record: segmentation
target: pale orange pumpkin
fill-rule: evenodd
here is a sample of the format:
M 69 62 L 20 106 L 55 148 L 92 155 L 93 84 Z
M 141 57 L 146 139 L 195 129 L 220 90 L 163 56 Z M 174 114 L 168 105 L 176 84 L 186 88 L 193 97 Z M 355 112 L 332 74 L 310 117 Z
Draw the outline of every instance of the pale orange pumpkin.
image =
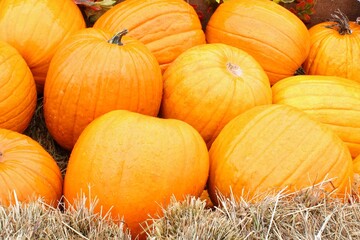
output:
M 164 91 L 160 114 L 161 117 L 179 119 L 188 123 L 198 130 L 204 139 L 209 147 L 223 127 L 233 118 L 246 110 L 258 105 L 271 104 L 272 98 L 269 80 L 265 72 L 256 60 L 245 52 L 237 48 L 223 44 L 203 44 L 187 50 L 176 59 L 163 74 L 164 86 Z
M 213 143 L 209 152 L 210 158 L 210 169 L 208 187 L 211 199 L 216 203 L 218 192 L 228 197 L 232 192 L 236 198 L 241 197 L 251 200 L 260 199 L 267 195 L 277 193 L 282 190 L 286 193 L 295 191 L 321 183 L 319 187 L 328 192 L 333 192 L 333 196 L 341 197 L 350 192 L 353 175 L 352 159 L 349 150 L 340 138 L 331 130 L 324 125 L 312 119 L 304 112 L 294 107 L 280 104 L 257 106 L 241 114 L 226 125 Z
M 125 28 L 129 30 L 129 36 L 136 38 L 146 45 L 156 57 L 163 72 L 171 62 L 181 53 L 193 46 L 205 43 L 205 35 L 202 29 L 201 23 L 193 7 L 185 1 L 181 0 L 145 0 L 141 1 L 135 0 L 126 0 L 116 5 L 104 14 L 95 22 L 94 27 L 110 31 L 114 33 Z
M 30 202 L 42 198 L 44 202 L 56 206 L 62 195 L 62 189 L 63 179 L 59 167 L 52 157 L 39 143 L 27 136 L 10 130 L 0 128 L 0 204 L 7 206 L 12 204 L 16 204 L 16 201 L 23 202 Z
M 338 11 L 334 15 L 333 21 L 322 22 L 314 26 L 309 29 L 311 40 L 311 45 L 309 54 L 304 64 L 304 69 L 307 74 L 314 75 L 320 75 L 337 76 L 355 80 L 360 82 L 360 25 L 355 22 L 349 21 L 345 15 Z
M 207 180 L 209 167 L 208 151 L 203 140 L 197 131 L 189 125 L 181 121 L 173 119 L 163 119 L 144 115 L 124 110 L 115 110 L 101 116 L 88 125 L 80 136 L 71 154 L 64 181 L 64 195 L 71 205 L 82 194 L 86 197 L 88 205 L 94 199 L 98 200 L 95 211 L 105 214 L 109 211 L 114 220 L 118 221 L 123 215 L 126 226 L 130 228 L 132 235 L 136 236 L 142 230 L 139 224 L 148 219 L 149 215 L 156 217 L 162 215 L 161 206 L 166 207 L 172 196 L 179 200 L 183 200 L 186 195 L 190 195 L 199 197 L 203 191 Z
M 7 43 L 0 40 L 0 93 L 1 91 L 0 100 L 0 128 L 8 129 L 19 132 L 23 132 L 28 126 L 31 120 L 35 110 L 37 97 L 35 83 L 31 71 L 22 57 L 17 50 Z
M 63 40 L 76 31 L 85 27 L 85 22 L 79 9 L 72 0 L 0 0 L 0 39 L 9 43 L 17 49 L 24 58 L 31 70 L 33 74 L 39 94 L 43 91 L 43 86 L 50 61 L 54 53 Z
M 300 75 L 283 79 L 272 86 L 273 98 L 273 103 L 278 104 L 285 104 L 293 106 L 302 110 L 308 114 L 313 118 L 321 122 L 334 131 L 346 144 L 349 148 L 353 158 L 360 154 L 360 83 L 355 81 L 340 77 L 330 76 L 304 75 Z
M 295 15 L 275 2 L 267 0 L 239 0 L 235 1 L 226 1 L 219 6 L 211 17 L 206 27 L 206 38 L 208 43 L 225 43 L 242 49 L 250 54 L 257 60 L 267 73 L 272 84 L 283 78 L 291 76 L 299 69 L 308 55 L 310 44 L 310 36 L 308 30 L 303 22 Z
M 124 109 L 154 116 L 158 114 L 161 102 L 163 83 L 160 67 L 156 59 L 144 44 L 133 38 L 125 36 L 126 32 L 121 32 L 115 36 L 99 29 L 89 28 L 79 31 L 71 36 L 54 55 L 49 68 L 44 91 L 44 115 L 47 128 L 55 140 L 64 148 L 71 150 L 82 130 L 95 118 L 107 112 L 117 109 Z

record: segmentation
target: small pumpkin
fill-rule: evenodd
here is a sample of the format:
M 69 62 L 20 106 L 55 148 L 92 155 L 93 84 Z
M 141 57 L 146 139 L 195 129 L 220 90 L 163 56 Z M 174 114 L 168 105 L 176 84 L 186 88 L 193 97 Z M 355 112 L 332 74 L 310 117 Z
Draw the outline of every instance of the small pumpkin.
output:
M 164 118 L 174 118 L 187 122 L 200 132 L 200 133 L 209 147 L 223 127 L 233 118 L 244 111 L 257 105 L 270 104 L 272 100 L 270 84 L 267 75 L 257 61 L 247 53 L 237 48 L 224 44 L 207 44 L 199 45 L 187 50 L 176 59 L 163 74 L 164 88 L 160 116 Z
M 317 24 L 309 29 L 311 39 L 310 52 L 304 64 L 304 69 L 307 74 L 314 75 L 320 75 L 337 76 L 355 80 L 360 82 L 360 25 L 355 22 L 349 21 L 345 15 L 340 11 L 336 11 L 333 15 L 332 21 L 328 21 Z
M 225 43 L 239 48 L 247 52 L 257 60 L 267 73 L 272 84 L 283 78 L 291 76 L 299 69 L 305 60 L 308 54 L 310 45 L 310 36 L 308 30 L 303 22 L 295 15 L 275 2 L 267 0 L 238 0 L 236 1 L 226 1 L 220 4 L 211 17 L 206 27 L 206 38 L 208 43 Z
M 135 0 L 126 0 L 116 5 L 105 13 L 95 22 L 94 27 L 114 32 L 120 31 L 124 28 L 129 29 L 129 36 L 136 38 L 146 45 L 156 57 L 161 67 L 163 72 L 171 62 L 181 53 L 193 46 L 206 43 L 204 34 L 201 23 L 196 12 L 190 4 L 182 0 L 145 0 L 141 1 Z
M 0 39 L 9 43 L 17 49 L 23 57 L 32 71 L 37 87 L 39 93 L 42 93 L 48 67 L 51 59 L 54 53 L 63 40 L 76 31 L 85 27 L 85 22 L 80 10 L 72 0 L 0 0 Z
M 285 104 L 293 106 L 302 110 L 308 114 L 313 118 L 321 122 L 334 131 L 346 144 L 349 148 L 353 159 L 360 154 L 360 83 L 355 81 L 340 77 L 332 76 L 304 75 L 300 75 L 283 79 L 272 86 L 273 98 L 273 103 L 278 104 Z
M 218 191 L 225 196 L 230 196 L 231 191 L 236 198 L 241 197 L 251 200 L 256 200 L 273 193 L 277 193 L 281 190 L 292 192 L 321 183 L 322 190 L 329 192 L 333 192 L 333 196 L 342 196 L 349 193 L 353 177 L 352 159 L 348 148 L 335 133 L 322 124 L 312 119 L 304 112 L 294 107 L 280 104 L 257 106 L 241 114 L 229 122 L 220 133 L 212 145 L 209 152 L 210 160 L 210 169 L 208 187 L 211 199 L 216 203 Z
M 36 106 L 37 97 L 35 83 L 31 72 L 25 61 L 16 49 L 7 43 L 0 40 L 0 93 L 1 91 L 0 100 L 0 128 L 8 129 L 19 132 L 23 132 L 28 126 L 34 113 Z
M 27 136 L 10 130 L 0 128 L 0 204 L 7 206 L 17 203 L 15 201 L 24 202 L 30 202 L 42 198 L 44 202 L 56 207 L 62 195 L 62 189 L 63 179 L 59 167 L 52 157 L 39 143 Z
M 72 151 L 65 176 L 64 185 L 64 195 L 71 205 L 82 194 L 87 198 L 87 204 L 96 198 L 99 202 L 95 207 L 95 212 L 101 212 L 106 215 L 108 210 L 116 222 L 123 216 L 126 224 L 134 237 L 142 231 L 140 224 L 148 219 L 149 215 L 156 217 L 161 215 L 161 207 L 166 207 L 173 195 L 178 200 L 182 200 L 187 195 L 200 197 L 207 181 L 209 166 L 208 152 L 205 143 L 197 131 L 189 125 L 181 121 L 173 119 L 163 119 L 124 110 L 114 110 L 99 117 L 89 124 L 82 133 Z
M 47 128 L 55 140 L 64 148 L 71 150 L 82 130 L 95 118 L 109 111 L 117 109 L 124 109 L 154 116 L 158 114 L 161 101 L 163 85 L 161 71 L 157 60 L 144 44 L 133 38 L 125 36 L 127 30 L 114 35 L 99 29 L 88 28 L 79 31 L 71 36 L 55 54 L 51 62 L 46 80 L 44 92 L 44 115 Z

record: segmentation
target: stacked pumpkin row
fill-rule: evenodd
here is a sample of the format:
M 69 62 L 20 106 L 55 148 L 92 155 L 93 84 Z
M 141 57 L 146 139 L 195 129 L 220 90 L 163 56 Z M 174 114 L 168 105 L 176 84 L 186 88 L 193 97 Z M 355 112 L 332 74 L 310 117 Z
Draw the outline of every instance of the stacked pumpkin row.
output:
M 71 205 L 82 194 L 99 200 L 98 210 L 105 214 L 110 208 L 114 218 L 123 215 L 130 229 L 136 234 L 141 231 L 140 223 L 158 212 L 161 204 L 166 205 L 173 194 L 180 199 L 188 194 L 199 196 L 207 186 L 212 201 L 216 204 L 218 192 L 251 198 L 271 190 L 278 191 L 284 188 L 293 191 L 316 184 L 322 184 L 325 190 L 341 196 L 350 192 L 354 172 L 353 159 L 360 154 L 360 91 L 359 42 L 360 27 L 354 23 L 348 24 L 340 13 L 334 23 L 325 23 L 308 30 L 296 16 L 272 1 L 264 0 L 232 0 L 221 4 L 212 16 L 204 33 L 195 11 L 185 0 L 127 0 L 118 4 L 99 18 L 93 27 L 86 28 L 80 11 L 72 1 L 38 0 L 1 0 L 0 5 L 0 72 L 1 76 L 0 89 L 4 93 L 0 100 L 1 117 L 0 170 L 0 200 L 7 205 L 16 197 L 21 201 L 38 196 L 55 205 L 63 193 Z M 44 96 L 44 114 L 47 128 L 56 141 L 71 153 L 63 184 L 59 169 L 52 157 L 33 140 L 20 134 L 28 125 L 36 106 L 36 95 Z M 293 76 L 302 65 L 308 75 Z

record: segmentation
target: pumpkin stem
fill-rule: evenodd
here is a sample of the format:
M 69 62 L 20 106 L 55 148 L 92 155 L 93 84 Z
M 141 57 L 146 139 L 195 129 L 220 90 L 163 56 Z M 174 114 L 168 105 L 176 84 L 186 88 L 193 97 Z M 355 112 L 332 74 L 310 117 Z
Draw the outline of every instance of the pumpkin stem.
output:
M 4 153 L 0 152 L 0 162 L 2 162 L 2 158 L 3 154 Z
M 116 44 L 121 46 L 124 44 L 121 41 L 122 37 L 128 33 L 128 30 L 126 29 L 123 30 L 117 33 L 109 40 L 107 41 L 112 44 Z
M 234 75 L 238 77 L 240 77 L 242 75 L 242 71 L 240 67 L 239 66 L 229 62 L 226 65 L 226 66 L 228 70 L 229 71 Z
M 294 76 L 295 75 L 306 75 L 306 74 L 305 70 L 301 67 L 299 67 L 295 72 Z
M 352 33 L 352 30 L 350 29 L 349 20 L 347 16 L 338 9 L 332 14 L 331 15 L 332 18 L 329 20 L 335 23 L 334 24 L 326 26 L 328 28 L 334 29 L 336 27 L 339 34 L 343 35 Z
M 356 22 L 359 26 L 360 24 L 360 17 L 357 17 Z

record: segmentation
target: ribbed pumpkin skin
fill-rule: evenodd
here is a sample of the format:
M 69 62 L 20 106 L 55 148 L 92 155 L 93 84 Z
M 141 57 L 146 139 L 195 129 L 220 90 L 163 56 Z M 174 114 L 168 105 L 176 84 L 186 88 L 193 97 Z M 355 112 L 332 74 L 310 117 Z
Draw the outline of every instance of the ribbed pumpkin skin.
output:
M 0 40 L 0 114 L 0 128 L 8 129 L 19 132 L 23 132 L 28 127 L 35 110 L 37 97 L 35 83 L 31 71 L 22 57 L 17 50 L 7 43 Z
M 304 63 L 304 69 L 307 74 L 316 75 L 320 75 L 337 76 L 355 80 L 360 82 L 360 26 L 354 22 L 349 22 L 352 33 L 350 34 L 340 35 L 336 29 L 326 27 L 335 23 L 329 22 L 325 22 L 316 25 L 309 29 L 311 40 L 311 45 L 308 57 Z
M 257 105 L 271 104 L 272 98 L 269 80 L 266 74 L 259 64 L 247 53 L 237 48 L 223 44 L 204 44 L 192 48 L 186 51 L 175 60 L 163 74 L 164 84 L 164 91 L 161 108 L 161 116 L 165 118 L 172 118 L 179 119 L 188 123 L 198 130 L 209 147 L 225 124 L 233 118 L 244 111 Z
M 156 59 L 144 44 L 132 38 L 125 36 L 122 39 L 123 46 L 106 42 L 113 36 L 99 29 L 88 28 L 78 32 L 68 39 L 54 56 L 50 65 L 44 91 L 44 114 L 47 128 L 56 141 L 67 150 L 72 148 L 81 132 L 93 119 L 107 112 L 117 109 L 124 109 L 154 116 L 158 114 L 161 101 L 163 84 L 160 67 Z
M 47 151 L 41 147 L 39 143 L 27 136 L 7 129 L 0 129 L 0 205 L 6 205 L 15 204 L 15 200 L 22 202 L 28 202 L 33 200 L 37 200 L 41 196 L 46 203 L 56 206 L 62 195 L 63 179 L 59 168 L 55 161 Z M 14 196 L 14 190 L 16 194 L 16 199 Z
M 134 0 L 126 0 L 116 5 L 104 14 L 95 22 L 94 27 L 116 32 L 125 28 L 129 30 L 129 36 L 133 37 L 141 41 L 150 49 L 157 59 L 163 72 L 171 62 L 181 53 L 193 46 L 205 43 L 205 35 L 202 29 L 201 23 L 193 7 L 183 0 L 146 0 L 142 1 Z
M 206 28 L 206 38 L 208 43 L 225 43 L 237 47 L 246 51 L 257 60 L 267 73 L 272 84 L 283 78 L 292 76 L 305 60 L 309 52 L 310 40 L 309 32 L 303 22 L 288 10 L 272 1 L 264 0 L 238 0 L 236 1 L 226 1 L 219 6 L 211 17 Z
M 24 58 L 29 66 L 36 82 L 38 91 L 42 92 L 44 83 L 50 60 L 61 42 L 74 32 L 85 27 L 85 22 L 79 9 L 72 0 L 0 0 L 0 40 L 6 41 L 16 48 Z
M 349 148 L 353 158 L 360 154 L 360 83 L 355 81 L 344 78 L 331 76 L 313 76 L 300 75 L 281 80 L 272 86 L 273 96 L 273 103 L 278 104 L 286 104 L 300 109 L 307 113 L 313 118 L 325 124 L 329 127 L 346 143 Z
M 313 120 L 305 113 L 291 106 L 274 104 L 263 106 L 257 106 L 236 117 L 225 126 L 213 144 L 209 152 L 210 158 L 210 171 L 208 187 L 211 200 L 216 201 L 215 195 L 217 190 L 226 196 L 230 196 L 230 186 L 236 197 L 242 196 L 243 190 L 245 198 L 261 198 L 260 193 L 267 195 L 270 190 L 279 191 L 287 187 L 287 191 L 294 191 L 327 180 L 333 179 L 332 184 L 328 183 L 323 186 L 327 191 L 333 191 L 335 186 L 337 194 L 342 194 L 350 189 L 352 178 L 352 159 L 349 151 L 345 144 L 329 129 L 318 122 Z
M 112 206 L 111 215 L 116 218 L 123 215 L 127 225 L 134 236 L 141 231 L 139 223 L 146 220 L 149 214 L 155 216 L 156 212 L 160 214 L 160 205 L 166 206 L 173 194 L 177 199 L 183 199 L 186 194 L 200 196 L 205 186 L 207 180 L 209 167 L 208 152 L 205 144 L 198 132 L 186 123 L 177 120 L 156 118 L 123 110 L 115 110 L 95 119 L 82 133 L 71 154 L 64 181 L 64 194 L 71 204 L 79 196 L 81 191 L 88 197 L 98 197 L 99 202 L 94 211 L 100 211 L 100 205 L 104 206 L 101 213 L 105 214 Z

